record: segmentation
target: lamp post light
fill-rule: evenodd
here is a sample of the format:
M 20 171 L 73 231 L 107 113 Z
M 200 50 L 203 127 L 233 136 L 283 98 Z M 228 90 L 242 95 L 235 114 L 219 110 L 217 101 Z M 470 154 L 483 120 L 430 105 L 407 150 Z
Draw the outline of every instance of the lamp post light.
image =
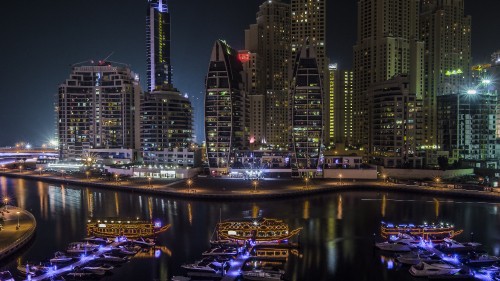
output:
M 386 174 L 382 174 L 384 175 L 382 176 L 384 180 L 384 184 L 388 183 L 387 182 L 387 175 Z
M 116 184 L 118 184 L 118 180 L 119 176 L 120 175 L 116 174 L 114 175 Z
M 4 198 L 4 209 L 6 212 L 8 208 L 7 207 L 9 199 L 10 198 L 5 197 L 7 198 Z
M 61 177 L 65 178 L 64 177 L 64 172 L 66 171 L 62 170 L 60 171 L 61 173 Z
M 187 182 L 189 192 L 192 192 L 193 190 L 191 188 L 193 181 L 190 179 L 188 179 Z
M 342 185 L 342 174 L 339 174 L 339 184 Z
M 19 211 L 15 212 L 17 213 L 17 229 L 21 228 L 20 227 L 20 222 L 19 218 L 20 216 L 20 212 Z
M 304 188 L 308 189 L 308 187 L 309 177 L 306 177 L 305 179 L 306 187 Z
M 21 164 L 19 167 L 19 171 L 21 174 L 23 167 Z
M 88 182 L 89 180 L 90 171 L 87 171 L 85 172 L 86 176 Z
M 39 174 L 42 175 L 42 171 L 43 169 L 41 167 L 37 170 L 39 170 Z
M 257 189 L 258 181 L 256 180 L 255 179 L 252 183 L 254 187 L 254 188 L 253 192 L 256 193 L 257 193 Z
M 151 177 L 148 177 L 148 186 L 151 187 Z

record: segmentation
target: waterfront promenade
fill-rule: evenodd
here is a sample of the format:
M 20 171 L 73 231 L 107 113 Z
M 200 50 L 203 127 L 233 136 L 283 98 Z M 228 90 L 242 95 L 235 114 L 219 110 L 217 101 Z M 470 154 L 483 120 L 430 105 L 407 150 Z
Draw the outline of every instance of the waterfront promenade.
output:
M 0 260 L 9 256 L 21 248 L 29 242 L 35 233 L 36 229 L 36 221 L 32 214 L 25 210 L 9 205 L 1 208 L 1 213 L 3 228 L 0 232 Z
M 83 175 L 68 175 L 41 173 L 34 171 L 21 171 L 12 169 L 0 171 L 0 176 L 15 178 L 22 178 L 67 185 L 102 188 L 159 195 L 185 198 L 215 200 L 252 199 L 264 199 L 305 196 L 315 194 L 350 190 L 357 191 L 367 190 L 405 192 L 444 196 L 449 196 L 475 199 L 500 201 L 500 191 L 478 191 L 449 188 L 446 183 L 431 183 L 425 186 L 401 184 L 397 184 L 381 181 L 360 181 L 333 179 L 313 179 L 307 183 L 299 179 L 262 179 L 257 181 L 229 178 L 217 178 L 203 177 L 193 178 L 191 183 L 186 179 L 158 179 L 136 178 L 124 180 L 88 178 Z

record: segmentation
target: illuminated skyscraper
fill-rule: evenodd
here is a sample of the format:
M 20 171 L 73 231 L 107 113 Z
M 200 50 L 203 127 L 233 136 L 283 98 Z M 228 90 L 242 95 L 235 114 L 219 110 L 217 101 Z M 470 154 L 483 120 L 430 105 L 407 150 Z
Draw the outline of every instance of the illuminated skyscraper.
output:
M 241 75 L 243 69 L 237 52 L 233 49 L 224 41 L 217 40 L 213 47 L 206 79 L 205 112 L 205 132 L 208 161 L 211 172 L 216 173 L 220 172 L 223 173 L 227 172 L 234 158 L 234 154 L 237 149 L 248 149 L 248 115 L 247 98 L 243 88 L 243 81 Z
M 339 70 L 337 64 L 329 64 L 329 77 L 330 83 L 329 88 L 329 92 L 325 101 L 326 112 L 328 113 L 327 118 L 327 124 L 325 124 L 325 133 L 327 132 L 325 147 L 331 147 L 336 143 L 342 143 L 348 146 L 351 145 L 352 135 L 352 108 L 353 80 L 353 72 L 348 70 Z
M 298 54 L 294 64 L 293 79 L 291 84 L 290 113 L 290 118 L 292 122 L 291 134 L 292 166 L 292 176 L 299 176 L 299 173 L 308 172 L 315 173 L 319 165 L 320 151 L 323 138 L 323 86 L 314 48 L 306 44 Z
M 179 149 L 188 148 L 192 141 L 193 135 L 193 115 L 191 103 L 187 96 L 183 95 L 176 89 L 171 86 L 169 87 L 164 86 L 161 90 L 146 93 L 141 97 L 140 131 L 141 147 L 144 162 L 150 164 L 174 164 L 167 162 L 165 155 L 177 148 Z
M 150 92 L 165 84 L 172 84 L 172 70 L 170 53 L 171 49 L 170 44 L 171 40 L 170 21 L 170 15 L 167 4 L 167 0 L 148 0 L 149 2 L 146 20 L 146 36 L 147 58 L 147 87 Z
M 256 72 L 258 76 L 257 84 L 259 89 L 257 95 L 250 93 L 250 98 L 254 107 L 259 105 L 264 98 L 263 108 L 266 121 L 266 126 L 260 135 L 261 139 L 256 138 L 257 143 L 260 141 L 263 145 L 277 150 L 284 149 L 288 149 L 289 131 L 288 108 L 288 96 L 290 45 L 290 5 L 282 2 L 281 0 L 266 0 L 259 8 L 257 15 L 257 23 L 251 25 L 245 32 L 245 42 L 246 48 L 257 56 L 259 62 Z
M 57 104 L 59 150 L 61 159 L 77 159 L 82 157 L 85 151 L 92 149 L 112 149 L 116 148 L 133 149 L 139 149 L 139 143 L 137 131 L 139 111 L 135 109 L 139 107 L 140 89 L 138 77 L 125 65 L 113 65 L 107 62 L 100 62 L 96 64 L 90 63 L 88 65 L 74 66 L 71 74 L 64 84 L 59 86 L 58 105 Z
M 358 0 L 358 35 L 357 43 L 354 47 L 354 78 L 353 111 L 353 140 L 356 145 L 367 148 L 369 127 L 369 97 L 368 88 L 375 83 L 383 82 L 399 75 L 408 75 L 409 80 L 410 92 L 416 94 L 417 99 L 422 99 L 423 78 L 423 55 L 424 43 L 417 40 L 419 36 L 419 8 L 420 0 Z
M 420 19 L 420 40 L 425 41 L 425 71 L 424 104 L 424 145 L 429 149 L 436 149 L 437 142 L 436 138 L 437 130 L 437 97 L 441 95 L 458 94 L 464 87 L 468 86 L 471 66 L 471 16 L 464 16 L 464 0 L 422 0 L 422 13 Z

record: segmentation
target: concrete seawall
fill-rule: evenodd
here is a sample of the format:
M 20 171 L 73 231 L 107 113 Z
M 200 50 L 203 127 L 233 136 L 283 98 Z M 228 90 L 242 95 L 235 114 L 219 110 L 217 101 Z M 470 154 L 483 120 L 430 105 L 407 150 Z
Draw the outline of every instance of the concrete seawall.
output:
M 206 184 L 213 181 L 217 184 L 211 184 L 212 187 L 206 188 L 197 188 L 198 192 L 191 192 L 187 189 L 179 188 L 186 181 L 179 181 L 168 184 L 151 187 L 143 185 L 135 185 L 119 184 L 107 182 L 65 178 L 54 176 L 15 173 L 9 172 L 0 172 L 0 176 L 15 178 L 22 178 L 46 182 L 63 184 L 86 187 L 91 187 L 116 190 L 134 193 L 148 194 L 188 199 L 205 200 L 242 200 L 265 199 L 274 199 L 305 196 L 324 193 L 333 193 L 343 191 L 381 191 L 400 192 L 462 198 L 496 201 L 500 201 L 500 192 L 473 191 L 460 189 L 453 189 L 441 187 L 436 187 L 396 184 L 385 184 L 379 181 L 368 181 L 346 182 L 340 184 L 338 180 L 319 180 L 309 185 L 309 188 L 304 188 L 304 183 L 300 181 L 287 181 L 285 186 L 277 188 L 267 189 L 262 189 L 257 192 L 237 190 L 231 190 L 231 185 L 241 185 L 241 183 L 248 184 L 248 181 L 236 180 L 214 179 L 205 179 Z M 229 187 L 221 190 L 213 187 L 214 186 L 226 185 Z M 278 181 L 278 185 L 284 183 Z
M 13 206 L 7 206 L 7 208 L 2 208 L 2 212 L 4 219 L 4 223 L 3 230 L 0 231 L 0 261 L 14 254 L 31 241 L 35 234 L 37 225 L 36 220 L 30 212 Z

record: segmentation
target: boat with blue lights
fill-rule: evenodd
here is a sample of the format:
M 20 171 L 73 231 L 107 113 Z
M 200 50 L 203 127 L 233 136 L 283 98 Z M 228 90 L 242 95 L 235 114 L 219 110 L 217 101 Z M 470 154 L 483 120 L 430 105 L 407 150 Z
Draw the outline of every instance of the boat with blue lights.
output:
M 93 235 L 93 236 L 106 238 L 125 237 L 129 239 L 152 238 L 156 237 L 157 235 L 166 231 L 170 228 L 171 224 L 163 225 L 159 222 L 135 220 L 111 219 L 89 219 L 87 222 L 87 233 L 89 236 Z
M 407 234 L 417 238 L 425 241 L 429 241 L 433 243 L 440 243 L 444 242 L 446 238 L 453 238 L 461 234 L 464 230 L 455 230 L 454 225 L 452 224 L 446 224 L 442 223 L 438 224 L 430 224 L 424 223 L 423 225 L 407 224 L 395 224 L 382 222 L 380 230 L 381 232 L 381 236 L 386 239 L 397 236 L 401 234 Z

